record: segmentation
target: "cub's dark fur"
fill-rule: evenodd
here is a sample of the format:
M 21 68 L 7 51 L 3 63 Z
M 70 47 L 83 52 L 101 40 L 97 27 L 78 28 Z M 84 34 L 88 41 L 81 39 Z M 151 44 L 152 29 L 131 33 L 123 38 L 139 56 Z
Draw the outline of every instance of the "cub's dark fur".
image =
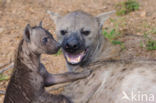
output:
M 59 50 L 60 46 L 54 39 L 50 33 L 41 26 L 30 27 L 30 25 L 27 25 L 25 29 L 23 38 L 19 44 L 18 50 L 16 56 L 14 63 L 14 70 L 7 88 L 5 97 L 4 102 L 5 103 L 71 103 L 71 101 L 66 97 L 62 95 L 55 95 L 47 93 L 44 88 L 46 86 L 50 86 L 59 83 L 71 81 L 86 77 L 90 74 L 90 72 L 76 73 L 71 73 L 55 74 L 51 74 L 46 71 L 46 69 L 42 63 L 41 65 L 40 59 L 40 55 L 43 53 L 49 54 L 53 54 L 57 52 Z

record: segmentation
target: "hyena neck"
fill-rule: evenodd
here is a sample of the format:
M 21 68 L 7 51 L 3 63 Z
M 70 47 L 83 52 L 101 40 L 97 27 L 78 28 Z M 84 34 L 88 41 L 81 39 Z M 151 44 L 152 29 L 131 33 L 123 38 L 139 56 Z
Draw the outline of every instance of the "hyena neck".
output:
M 110 43 L 112 42 L 110 42 L 104 38 L 104 37 L 101 33 L 99 40 L 97 44 L 97 46 L 92 57 L 92 61 L 90 62 L 95 62 L 107 60 L 118 59 L 121 48 L 119 46 L 115 46 Z
M 90 57 L 90 63 L 95 62 L 100 58 L 102 53 L 103 53 L 103 50 L 105 42 L 107 42 L 107 41 L 103 36 L 102 34 L 99 34 L 98 40 L 93 50 L 93 52 L 91 56 Z
M 119 57 L 119 52 L 121 49 L 120 47 L 112 45 L 106 38 L 105 40 L 105 37 L 101 34 L 97 35 L 99 36 L 98 39 L 97 43 L 95 45 L 92 50 L 94 52 L 91 52 L 90 57 L 87 62 L 88 63 L 83 63 L 85 64 L 84 67 L 87 66 L 92 63 L 100 61 L 108 60 L 117 59 L 118 55 Z
M 15 65 L 16 67 L 16 63 L 18 65 L 20 63 L 24 64 L 30 69 L 33 71 L 38 71 L 38 70 L 40 63 L 40 54 L 35 53 L 32 51 L 31 50 L 28 46 L 28 44 L 23 40 L 22 39 L 19 45 L 18 50 L 18 51 L 16 55 Z

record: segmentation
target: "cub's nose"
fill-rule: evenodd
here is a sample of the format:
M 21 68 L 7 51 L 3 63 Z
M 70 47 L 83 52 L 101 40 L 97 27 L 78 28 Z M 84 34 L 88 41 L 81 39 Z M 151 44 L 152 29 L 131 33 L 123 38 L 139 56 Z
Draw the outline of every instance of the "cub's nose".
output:
M 56 41 L 57 40 L 52 40 L 51 44 L 49 45 L 48 46 L 49 49 L 48 49 L 50 53 L 48 54 L 53 54 L 57 53 L 60 48 L 61 48 L 61 44 Z
M 61 48 L 61 44 L 59 43 L 57 43 L 56 46 L 57 48 Z

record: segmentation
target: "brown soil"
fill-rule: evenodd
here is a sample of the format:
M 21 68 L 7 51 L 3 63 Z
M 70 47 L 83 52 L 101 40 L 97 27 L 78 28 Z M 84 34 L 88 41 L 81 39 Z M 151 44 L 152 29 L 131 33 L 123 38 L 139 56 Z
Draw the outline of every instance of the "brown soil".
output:
M 31 24 L 32 25 L 37 25 L 42 19 L 43 23 L 43 26 L 55 35 L 55 26 L 46 12 L 48 10 L 59 13 L 63 15 L 69 12 L 76 10 L 81 10 L 85 11 L 94 15 L 96 15 L 100 13 L 112 10 L 114 10 L 117 3 L 121 1 L 122 0 L 0 0 L 0 65 L 13 61 L 14 57 L 14 52 L 20 40 L 23 33 L 23 31 L 27 23 Z M 156 55 L 156 51 L 149 51 L 145 49 L 147 48 L 141 47 L 139 46 L 141 42 L 145 43 L 146 40 L 143 36 L 144 33 L 148 33 L 152 38 L 155 38 L 156 34 L 156 5 L 155 0 L 138 0 L 140 4 L 140 9 L 137 11 L 121 17 L 114 14 L 111 18 L 111 19 L 115 20 L 115 23 L 113 23 L 109 20 L 105 23 L 104 28 L 114 28 L 116 23 L 117 25 L 118 23 L 118 29 L 122 32 L 123 36 L 119 39 L 124 42 L 125 42 L 125 47 L 127 48 L 122 51 L 123 57 L 123 59 L 126 55 L 128 58 L 134 57 L 138 57 L 151 59 L 155 59 Z M 54 73 L 58 73 L 67 71 L 66 69 L 64 60 L 63 55 L 55 56 L 57 55 L 43 55 L 42 60 L 48 69 L 49 72 Z M 7 84 L 8 81 L 0 81 L 0 90 L 4 90 L 6 88 Z M 2 103 L 4 95 L 0 95 L 0 103 Z M 3 74 L 10 75 L 11 73 L 11 69 L 10 71 L 7 71 Z M 148 31 L 153 31 L 151 30 L 155 30 L 155 32 L 150 32 Z M 127 34 L 131 36 L 124 35 Z

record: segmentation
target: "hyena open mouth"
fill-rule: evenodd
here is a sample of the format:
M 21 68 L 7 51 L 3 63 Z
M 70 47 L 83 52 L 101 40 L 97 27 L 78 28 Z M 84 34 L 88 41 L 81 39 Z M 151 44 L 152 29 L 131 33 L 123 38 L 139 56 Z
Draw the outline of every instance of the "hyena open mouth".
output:
M 88 50 L 85 45 L 85 40 L 81 38 L 79 32 L 73 32 L 75 33 L 70 33 L 70 35 L 65 37 L 64 38 L 62 44 L 63 51 L 65 59 L 66 59 L 67 63 L 73 65 L 80 64 L 87 55 L 88 54 Z
M 66 60 L 69 64 L 75 65 L 81 63 L 81 62 L 85 57 L 87 55 L 87 51 L 89 50 L 86 49 L 84 50 L 82 50 L 78 52 L 76 51 L 75 53 L 67 52 L 66 50 L 62 50 L 64 51 L 64 55 Z

